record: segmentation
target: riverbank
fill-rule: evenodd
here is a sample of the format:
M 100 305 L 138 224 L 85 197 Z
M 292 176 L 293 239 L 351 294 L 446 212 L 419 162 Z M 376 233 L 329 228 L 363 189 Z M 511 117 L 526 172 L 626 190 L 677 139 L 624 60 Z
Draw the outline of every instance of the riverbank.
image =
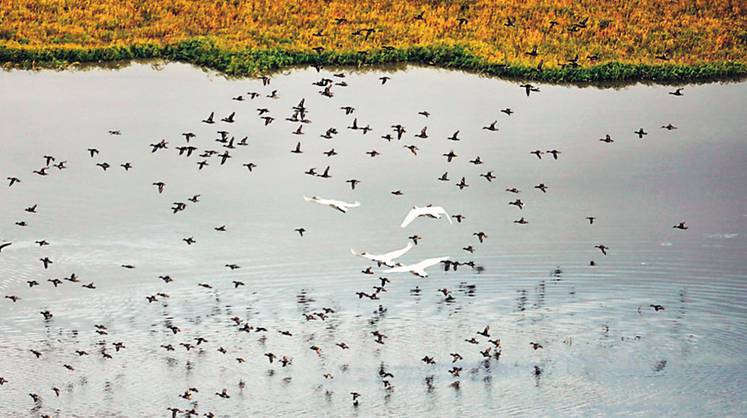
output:
M 535 81 L 561 83 L 629 82 L 646 81 L 665 83 L 700 82 L 739 79 L 747 76 L 747 65 L 736 62 L 719 62 L 696 64 L 637 64 L 610 62 L 595 65 L 546 68 L 510 63 L 493 63 L 470 52 L 467 48 L 456 45 L 419 46 L 406 48 L 384 48 L 365 52 L 353 51 L 329 51 L 313 52 L 285 49 L 232 49 L 220 46 L 209 38 L 199 38 L 163 45 L 148 43 L 134 45 L 91 48 L 67 47 L 11 48 L 0 45 L 0 61 L 7 66 L 28 69 L 44 68 L 65 69 L 74 64 L 104 64 L 108 62 L 148 59 L 159 59 L 188 63 L 218 71 L 229 76 L 244 77 L 269 73 L 293 66 L 343 66 L 362 67 L 392 64 L 421 64 L 475 72 L 488 76 Z

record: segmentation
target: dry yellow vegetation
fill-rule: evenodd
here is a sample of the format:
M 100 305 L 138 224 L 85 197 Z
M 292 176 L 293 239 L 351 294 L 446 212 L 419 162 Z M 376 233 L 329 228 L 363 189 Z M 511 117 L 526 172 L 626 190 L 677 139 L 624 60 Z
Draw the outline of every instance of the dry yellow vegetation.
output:
M 241 51 L 270 51 L 296 54 L 291 63 L 311 62 L 313 54 L 326 58 L 318 62 L 350 61 L 346 59 L 333 59 L 336 55 L 355 54 L 365 62 L 368 52 L 409 50 L 406 60 L 412 60 L 412 51 L 426 51 L 430 48 L 459 51 L 457 55 L 477 59 L 464 67 L 494 66 L 537 69 L 541 61 L 543 70 L 589 68 L 606 63 L 615 63 L 630 66 L 663 65 L 672 67 L 720 65 L 743 72 L 747 59 L 747 3 L 743 0 L 610 0 L 606 1 L 578 0 L 441 1 L 239 0 L 226 1 L 206 0 L 3 0 L 0 4 L 0 46 L 3 61 L 52 58 L 69 60 L 72 52 L 147 46 L 158 48 L 196 39 L 226 53 Z M 40 51 L 59 51 L 51 55 L 38 55 Z M 370 62 L 387 62 L 379 55 Z M 114 54 L 103 54 L 104 59 L 118 57 Z M 310 54 L 308 59 L 298 59 L 299 54 Z M 123 54 L 123 58 L 140 55 L 136 53 Z M 264 68 L 248 65 L 245 70 Z M 171 54 L 153 51 L 154 56 Z

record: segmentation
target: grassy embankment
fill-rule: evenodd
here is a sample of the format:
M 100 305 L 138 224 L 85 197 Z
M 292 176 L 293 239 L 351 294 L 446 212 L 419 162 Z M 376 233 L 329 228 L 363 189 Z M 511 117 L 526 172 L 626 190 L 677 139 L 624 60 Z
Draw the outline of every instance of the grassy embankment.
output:
M 25 68 L 66 68 L 72 63 L 97 63 L 143 59 L 161 59 L 193 63 L 235 76 L 255 75 L 297 65 L 364 66 L 398 63 L 417 63 L 475 71 L 486 75 L 555 82 L 586 82 L 651 80 L 663 82 L 703 81 L 747 76 L 747 11 L 742 3 L 727 1 L 674 1 L 663 5 L 661 1 L 611 2 L 547 0 L 507 1 L 497 6 L 491 1 L 370 1 L 353 4 L 337 0 L 277 1 L 123 0 L 72 1 L 68 0 L 9 0 L 0 5 L 0 63 Z

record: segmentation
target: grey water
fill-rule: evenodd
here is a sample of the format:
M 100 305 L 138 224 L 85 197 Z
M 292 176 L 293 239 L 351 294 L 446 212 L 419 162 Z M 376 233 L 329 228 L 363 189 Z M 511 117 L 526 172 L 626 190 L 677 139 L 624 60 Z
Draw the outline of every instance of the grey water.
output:
M 170 416 L 169 407 L 227 416 L 747 416 L 747 125 L 747 83 L 685 85 L 682 97 L 670 95 L 671 87 L 639 84 L 615 89 L 549 85 L 528 96 L 518 83 L 429 68 L 351 72 L 341 79 L 328 70 L 296 69 L 273 76 L 269 86 L 256 79 L 229 79 L 182 64 L 137 64 L 118 70 L 0 72 L 0 178 L 19 177 L 20 184 L 0 184 L 0 243 L 13 242 L 0 253 L 0 296 L 17 295 L 21 300 L 0 299 L 0 406 L 0 416 Z M 423 237 L 400 261 L 407 264 L 440 255 L 475 264 L 447 272 L 440 266 L 430 267 L 428 279 L 402 273 L 384 274 L 379 267 L 351 254 L 350 248 L 381 254 L 404 246 L 412 234 Z M 404 229 L 398 226 L 411 207 L 432 204 L 465 217 L 461 222 L 420 218 Z M 223 153 L 218 129 L 248 143 L 231 150 L 228 162 L 197 156 L 208 148 Z M 345 214 L 303 200 L 313 195 L 361 204 Z M 302 98 L 309 115 L 301 136 L 292 133 L 300 123 L 285 120 Z M 495 345 L 477 333 L 487 326 L 500 343 L 500 358 L 486 358 L 479 352 Z M 348 83 L 326 98 L 313 83 L 324 77 Z M 391 279 L 377 301 L 358 297 L 355 292 L 373 293 L 380 276 Z M 45 166 L 45 154 L 67 162 L 64 171 L 50 166 L 45 177 L 32 172 Z M 187 145 L 182 132 L 195 132 L 193 156 L 179 155 L 175 147 Z M 401 140 L 381 139 L 398 122 L 408 129 Z M 268 332 L 240 332 L 232 317 Z M 270 352 L 293 359 L 287 368 L 263 355 Z M 306 320 L 304 314 L 334 309 L 325 320 Z M 81 280 L 53 286 L 47 279 L 69 277 L 74 272 Z M 314 166 L 320 173 L 330 165 L 330 179 L 303 174 Z M 267 108 L 275 120 L 265 127 L 257 108 Z M 192 386 L 200 390 L 189 401 L 178 397 Z M 340 132 L 329 141 L 319 136 L 332 126 Z M 150 144 L 168 140 L 168 149 L 151 152 Z M 558 159 L 529 152 L 559 149 Z M 187 351 L 180 343 L 196 344 L 198 335 L 208 341 Z M 371 132 L 348 129 L 354 118 Z M 184 211 L 171 213 L 174 201 L 188 204 Z M 482 244 L 472 235 L 480 230 L 489 236 Z M 441 155 L 453 150 L 458 156 L 450 163 Z M 480 176 L 489 170 L 497 177 L 490 183 Z M 457 378 L 448 372 L 454 365 L 464 368 Z M 96 333 L 96 324 L 107 326 L 108 336 Z M 216 124 L 200 123 L 214 111 Z M 219 121 L 236 111 L 234 124 Z M 449 353 L 460 353 L 463 359 L 453 364 Z M 427 126 L 428 139 L 413 136 Z M 167 183 L 161 195 L 151 183 Z M 482 129 L 497 120 L 498 132 Z M 377 344 L 373 330 L 388 336 Z M 523 210 L 507 204 L 519 197 Z M 46 310 L 55 315 L 48 321 L 38 312 Z M 303 154 L 289 153 L 301 141 Z M 640 128 L 649 133 L 641 140 L 634 132 Z M 166 292 L 151 304 L 145 297 Z M 230 399 L 214 395 L 226 387 Z M 360 179 L 354 191 L 345 180 Z M 362 394 L 355 407 L 350 392 Z M 606 257 L 594 246 L 609 246 Z M 47 270 L 39 259 L 54 260 Z M 460 141 L 447 140 L 458 129 Z M 356 107 L 350 116 L 339 107 Z M 684 220 L 688 230 L 672 228 Z M 469 187 L 455 186 L 463 176 Z M 242 163 L 257 164 L 250 173 Z M 337 156 L 321 154 L 334 147 Z M 547 184 L 546 194 L 533 186 Z M 395 375 L 382 379 L 380 369 Z M 600 142 L 607 133 L 615 142 Z M 414 156 L 405 146 L 420 148 Z M 306 228 L 302 238 L 293 229 Z

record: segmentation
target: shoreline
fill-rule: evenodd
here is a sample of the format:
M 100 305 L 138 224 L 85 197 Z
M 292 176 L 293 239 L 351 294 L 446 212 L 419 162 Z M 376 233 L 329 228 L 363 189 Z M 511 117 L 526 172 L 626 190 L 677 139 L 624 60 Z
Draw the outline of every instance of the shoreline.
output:
M 138 44 L 126 46 L 95 47 L 91 48 L 73 47 L 10 48 L 0 44 L 0 63 L 6 68 L 67 70 L 72 66 L 82 64 L 105 68 L 109 64 L 123 64 L 143 60 L 161 60 L 186 63 L 216 71 L 230 77 L 252 77 L 296 67 L 307 66 L 373 68 L 390 65 L 421 65 L 465 71 L 484 76 L 512 80 L 562 84 L 601 85 L 610 84 L 615 86 L 639 83 L 652 83 L 666 85 L 731 81 L 740 81 L 747 78 L 747 65 L 739 62 L 720 62 L 693 64 L 642 64 L 611 62 L 569 68 L 551 67 L 540 71 L 535 67 L 509 63 L 492 63 L 471 53 L 465 47 L 448 45 L 414 46 L 406 48 L 373 50 L 362 53 L 355 51 L 325 51 L 319 52 L 284 49 L 250 50 L 222 48 L 205 39 L 192 39 L 170 44 Z

